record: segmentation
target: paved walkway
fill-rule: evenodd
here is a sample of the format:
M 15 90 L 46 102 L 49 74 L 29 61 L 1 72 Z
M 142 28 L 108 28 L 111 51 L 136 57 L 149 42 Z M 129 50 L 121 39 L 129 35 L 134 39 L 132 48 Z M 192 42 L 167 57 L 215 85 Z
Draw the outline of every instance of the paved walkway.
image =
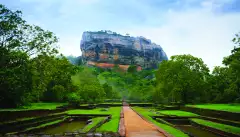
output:
M 166 137 L 166 136 L 158 131 L 154 125 L 144 120 L 136 113 L 129 107 L 128 106 L 124 106 L 123 108 L 124 114 L 124 120 L 126 131 L 126 137 Z

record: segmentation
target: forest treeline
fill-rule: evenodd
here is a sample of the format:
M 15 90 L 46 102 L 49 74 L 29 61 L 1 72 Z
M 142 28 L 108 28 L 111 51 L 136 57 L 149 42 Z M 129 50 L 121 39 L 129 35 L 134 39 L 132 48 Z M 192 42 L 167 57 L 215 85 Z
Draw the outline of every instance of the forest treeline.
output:
M 143 102 L 166 103 L 178 102 L 186 104 L 191 103 L 227 103 L 240 102 L 240 38 L 237 33 L 232 42 L 236 45 L 229 56 L 223 59 L 223 67 L 218 66 L 210 73 L 208 68 L 201 59 L 190 55 L 180 55 L 172 56 L 170 60 L 162 62 L 157 70 L 145 70 L 138 72 L 135 65 L 131 65 L 126 72 L 119 69 L 117 65 L 112 69 L 104 69 L 85 66 L 81 58 L 67 57 L 58 54 L 58 39 L 54 33 L 43 29 L 38 26 L 28 24 L 22 17 L 21 11 L 13 11 L 0 4 L 0 99 L 0 108 L 12 108 L 27 105 L 33 102 L 68 102 L 72 104 L 87 103 L 97 103 L 102 102 L 106 99 L 128 99 L 137 102 Z

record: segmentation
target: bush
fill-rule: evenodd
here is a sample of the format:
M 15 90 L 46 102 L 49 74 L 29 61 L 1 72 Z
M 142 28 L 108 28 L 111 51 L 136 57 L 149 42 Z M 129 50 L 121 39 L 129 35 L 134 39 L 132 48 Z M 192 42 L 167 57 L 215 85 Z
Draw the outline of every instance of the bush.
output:
M 68 101 L 68 102 L 70 105 L 77 106 L 81 103 L 81 99 L 80 95 L 79 95 L 76 93 L 70 93 L 70 95 L 69 93 L 67 97 Z
M 65 88 L 61 85 L 55 85 L 52 89 L 53 95 L 54 93 L 54 97 L 55 99 L 54 100 L 58 101 L 62 101 L 64 97 L 65 93 Z

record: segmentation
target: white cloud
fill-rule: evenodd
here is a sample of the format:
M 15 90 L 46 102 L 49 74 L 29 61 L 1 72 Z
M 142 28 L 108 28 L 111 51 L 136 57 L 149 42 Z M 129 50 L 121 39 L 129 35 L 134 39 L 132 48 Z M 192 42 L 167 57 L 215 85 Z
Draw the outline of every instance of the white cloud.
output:
M 131 3 L 117 4 L 120 8 L 118 9 L 127 10 L 122 7 L 127 4 L 130 10 L 132 5 L 135 12 L 128 10 L 129 14 L 141 11 L 136 17 L 140 18 L 139 15 L 144 15 L 142 23 L 137 24 L 139 20 L 134 21 L 130 20 L 136 16 L 129 16 L 130 18 L 119 16 L 123 14 L 117 14 L 117 10 L 111 9 L 115 12 L 109 12 L 108 8 L 116 4 L 115 2 L 106 4 L 102 3 L 98 5 L 101 1 L 97 0 L 53 0 L 50 2 L 47 0 L 39 1 L 41 0 L 33 0 L 39 2 L 46 3 L 46 7 L 55 2 L 59 3 L 58 10 L 60 11 L 59 24 L 63 25 L 63 28 L 56 28 L 61 30 L 60 39 L 61 52 L 67 55 L 72 54 L 76 56 L 81 55 L 80 46 L 81 35 L 84 30 L 89 29 L 91 30 L 99 28 L 115 31 L 122 34 L 128 33 L 134 36 L 143 36 L 149 38 L 154 42 L 161 45 L 169 57 L 173 55 L 182 54 L 191 54 L 194 56 L 202 58 L 207 65 L 212 69 L 214 66 L 221 65 L 223 57 L 229 55 L 231 50 L 233 47 L 231 40 L 234 36 L 234 34 L 240 31 L 240 13 L 220 13 L 221 9 L 226 3 L 230 3 L 237 0 L 187 0 L 181 4 L 181 0 L 175 2 L 180 5 L 183 4 L 184 10 L 177 11 L 173 7 L 169 7 L 169 10 L 163 11 L 160 7 L 155 9 L 146 3 L 142 3 L 135 0 L 131 1 Z M 74 17 L 80 20 L 68 21 Z M 195 7 L 192 5 L 197 2 L 199 5 Z M 120 18 L 114 18 L 111 16 L 115 16 Z M 42 23 L 47 26 L 47 22 Z M 125 24 L 122 22 L 131 22 Z M 60 32 L 55 30 L 56 34 Z M 29 0 L 21 0 L 24 1 L 31 1 Z M 153 25 L 148 25 L 152 23 Z
M 164 26 L 154 27 L 136 28 L 124 30 L 120 30 L 123 34 L 127 32 L 135 36 L 141 35 L 146 37 L 152 40 L 152 41 L 161 45 L 169 57 L 173 55 L 182 54 L 190 54 L 194 56 L 202 58 L 211 70 L 215 66 L 221 65 L 223 57 L 228 56 L 233 48 L 233 44 L 231 41 L 234 36 L 234 34 L 240 31 L 240 14 L 232 14 L 216 15 L 211 12 L 207 9 L 203 8 L 203 9 L 185 11 L 183 12 L 176 12 L 172 11 L 167 14 L 167 22 Z
M 76 36 L 61 36 L 59 41 L 60 49 L 59 51 L 61 51 L 59 52 L 65 55 L 69 55 L 80 56 L 82 54 L 80 48 L 80 41 L 81 37 L 79 36 L 80 37 Z

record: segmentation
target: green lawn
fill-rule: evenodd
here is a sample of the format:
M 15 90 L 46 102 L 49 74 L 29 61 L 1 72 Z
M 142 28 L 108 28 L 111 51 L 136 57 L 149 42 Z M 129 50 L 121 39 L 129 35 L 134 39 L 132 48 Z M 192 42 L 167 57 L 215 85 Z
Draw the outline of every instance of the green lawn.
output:
M 104 124 L 100 127 L 96 130 L 98 131 L 101 132 L 118 132 L 118 127 L 120 118 L 120 114 L 121 110 L 122 107 L 112 107 L 113 109 L 111 110 L 112 118 L 110 121 Z
M 186 105 L 186 106 L 199 108 L 208 109 L 216 110 L 225 111 L 236 112 L 240 112 L 240 104 L 204 104 L 200 105 Z
M 143 116 L 147 119 L 152 122 L 156 125 L 164 130 L 170 134 L 177 137 L 188 137 L 188 135 L 184 133 L 179 130 L 176 129 L 176 128 L 169 126 L 165 124 L 159 123 L 153 119 L 148 115 L 150 115 L 153 113 L 148 111 L 147 110 L 140 107 L 132 107 L 132 108 Z
M 161 113 L 160 114 L 168 115 L 177 116 L 184 116 L 182 117 L 187 116 L 199 116 L 199 115 L 189 112 L 177 110 L 163 110 L 161 111 L 157 111 Z
M 97 118 L 92 118 L 92 123 L 87 125 L 88 126 L 84 127 L 83 131 L 82 129 L 83 132 L 87 132 L 92 128 L 94 127 L 99 123 L 105 119 L 105 117 L 95 117 Z
M 48 109 L 53 110 L 51 109 L 56 109 L 56 107 L 68 104 L 66 103 L 30 103 L 32 104 L 28 106 L 24 106 L 20 108 L 8 109 L 0 109 L 0 111 L 16 111 L 29 110 L 44 109 Z
M 109 111 L 102 111 L 100 110 L 104 108 L 89 109 L 91 110 L 81 109 L 76 109 L 67 111 L 68 114 L 114 114 L 120 109 L 122 108 L 120 107 L 111 107 L 107 110 Z
M 131 104 L 152 104 L 154 103 L 150 103 L 148 102 L 144 103 L 140 102 L 142 103 L 128 103 Z
M 120 119 L 120 115 L 121 107 L 110 107 L 108 111 L 101 111 L 102 108 L 99 108 L 91 110 L 79 110 L 81 109 L 74 110 L 70 110 L 66 112 L 69 114 L 110 114 L 112 115 L 112 119 L 108 122 L 104 124 L 100 127 L 97 130 L 97 131 L 102 132 L 110 131 L 111 132 L 117 132 L 118 128 L 119 121 Z
M 194 118 L 191 119 L 191 120 L 199 124 L 210 127 L 221 130 L 227 132 L 239 135 L 240 133 L 240 128 L 238 127 L 236 127 L 228 125 L 218 123 L 205 120 Z
M 108 102 L 104 103 L 99 103 L 102 104 L 113 104 L 122 105 L 122 102 Z

